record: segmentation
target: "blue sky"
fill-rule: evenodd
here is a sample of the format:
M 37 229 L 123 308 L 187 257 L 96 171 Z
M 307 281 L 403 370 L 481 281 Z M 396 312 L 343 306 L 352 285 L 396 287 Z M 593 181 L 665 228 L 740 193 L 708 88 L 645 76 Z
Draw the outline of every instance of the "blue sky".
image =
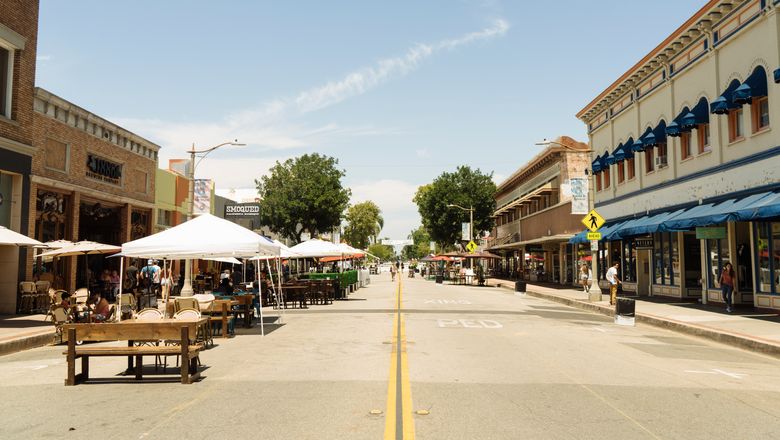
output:
M 236 138 L 248 147 L 218 150 L 198 166 L 197 178 L 213 178 L 222 194 L 234 188 L 238 198 L 276 161 L 314 151 L 337 157 L 347 174 L 344 183 L 353 189 L 353 201 L 374 200 L 384 210 L 385 226 L 382 236 L 404 238 L 420 221 L 411 197 L 418 186 L 463 163 L 494 174 L 499 182 L 538 152 L 534 142 L 564 134 L 586 142 L 585 126 L 573 115 L 706 3 L 702 0 L 655 0 L 651 9 L 647 3 L 621 0 L 532 2 L 524 1 L 301 1 L 279 2 L 243 1 L 71 1 L 41 0 L 36 84 L 161 145 L 161 167 L 193 145 L 206 147 Z

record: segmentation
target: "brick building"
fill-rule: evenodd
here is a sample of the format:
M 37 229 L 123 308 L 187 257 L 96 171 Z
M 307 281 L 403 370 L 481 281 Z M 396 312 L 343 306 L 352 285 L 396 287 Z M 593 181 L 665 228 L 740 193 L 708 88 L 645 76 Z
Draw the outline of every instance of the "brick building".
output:
M 497 209 L 494 213 L 495 225 L 490 251 L 503 256 L 498 269 L 504 275 L 534 281 L 547 281 L 565 284 L 574 282 L 576 271 L 575 263 L 586 255 L 580 248 L 568 244 L 569 239 L 582 229 L 581 214 L 572 215 L 572 180 L 580 179 L 580 193 L 587 194 L 585 170 L 590 166 L 589 146 L 564 135 L 551 142 L 545 149 L 498 185 L 495 197 Z M 580 209 L 587 209 L 587 199 L 580 197 Z
M 33 145 L 37 148 L 33 156 L 30 179 L 28 235 L 44 242 L 58 239 L 77 240 L 89 240 L 116 245 L 151 234 L 155 199 L 155 183 L 159 146 L 41 88 L 35 88 Z M 75 265 L 73 257 L 58 260 L 56 269 L 49 262 L 46 272 L 59 274 L 54 284 L 70 290 L 86 285 L 85 258 L 79 257 Z M 118 260 L 105 259 L 100 256 L 89 256 L 89 269 L 94 273 L 107 269 L 118 269 Z M 26 277 L 33 277 L 32 255 L 28 260 Z
M 35 150 L 33 140 L 33 93 L 35 78 L 38 17 L 38 1 L 0 0 L 0 225 L 24 234 L 28 227 L 29 177 L 32 157 Z M 0 313 L 15 313 L 17 285 L 25 270 L 24 263 L 29 250 L 12 246 L 0 246 L 0 297 Z

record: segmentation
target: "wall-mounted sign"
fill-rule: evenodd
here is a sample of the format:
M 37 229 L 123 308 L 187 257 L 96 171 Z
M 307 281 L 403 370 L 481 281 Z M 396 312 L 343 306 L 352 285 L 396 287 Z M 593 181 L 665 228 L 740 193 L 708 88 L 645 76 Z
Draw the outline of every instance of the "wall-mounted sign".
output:
M 637 238 L 634 240 L 635 248 L 638 249 L 653 249 L 654 243 L 653 238 L 651 237 L 649 238 Z
M 239 204 L 226 204 L 224 214 L 225 218 L 258 218 L 260 215 L 260 203 L 241 203 Z
M 570 178 L 570 186 L 572 201 L 572 214 L 586 214 L 589 212 L 588 193 L 588 180 L 585 178 Z
M 87 168 L 86 175 L 91 178 L 116 185 L 120 185 L 122 176 L 122 165 L 88 153 L 87 160 Z
M 726 227 L 696 227 L 696 239 L 725 239 L 727 236 Z

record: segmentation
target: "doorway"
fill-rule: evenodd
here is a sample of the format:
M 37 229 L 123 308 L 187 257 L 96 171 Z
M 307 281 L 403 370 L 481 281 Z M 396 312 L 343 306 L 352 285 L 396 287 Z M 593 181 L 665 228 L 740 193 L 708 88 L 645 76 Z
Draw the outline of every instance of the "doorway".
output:
M 753 290 L 752 253 L 750 250 L 750 230 L 749 223 L 739 222 L 735 224 L 736 255 L 733 260 L 735 263 L 734 268 L 736 272 L 738 285 L 736 290 L 739 294 L 742 303 L 753 303 Z
M 694 297 L 701 297 L 702 293 L 702 274 L 701 251 L 701 240 L 697 238 L 695 232 L 686 232 L 683 234 L 684 268 L 683 289 L 685 296 Z
M 651 284 L 650 271 L 651 249 L 637 249 L 636 259 L 637 283 L 637 295 L 642 296 L 651 296 L 651 292 L 650 285 Z

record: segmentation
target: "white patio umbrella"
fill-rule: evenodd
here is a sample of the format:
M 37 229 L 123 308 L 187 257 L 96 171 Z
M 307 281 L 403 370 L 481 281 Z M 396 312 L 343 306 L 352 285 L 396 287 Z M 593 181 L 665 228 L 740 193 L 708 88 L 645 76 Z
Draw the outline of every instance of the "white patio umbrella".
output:
M 90 241 L 78 241 L 69 246 L 64 246 L 60 248 L 44 252 L 38 255 L 40 257 L 45 257 L 49 256 L 56 257 L 74 256 L 83 255 L 87 256 L 91 254 L 111 254 L 119 252 L 122 249 L 118 246 Z M 85 276 L 89 268 L 88 264 L 88 257 L 85 257 L 87 261 L 85 261 Z M 89 284 L 88 276 L 86 276 L 87 284 Z
M 43 243 L 11 230 L 6 228 L 7 227 L 0 226 L 0 245 L 30 246 L 39 246 L 43 244 Z
M 291 251 L 297 253 L 300 258 L 310 258 L 334 256 L 341 256 L 343 252 L 342 248 L 338 245 L 334 243 L 317 239 L 313 239 L 298 244 L 290 248 Z

